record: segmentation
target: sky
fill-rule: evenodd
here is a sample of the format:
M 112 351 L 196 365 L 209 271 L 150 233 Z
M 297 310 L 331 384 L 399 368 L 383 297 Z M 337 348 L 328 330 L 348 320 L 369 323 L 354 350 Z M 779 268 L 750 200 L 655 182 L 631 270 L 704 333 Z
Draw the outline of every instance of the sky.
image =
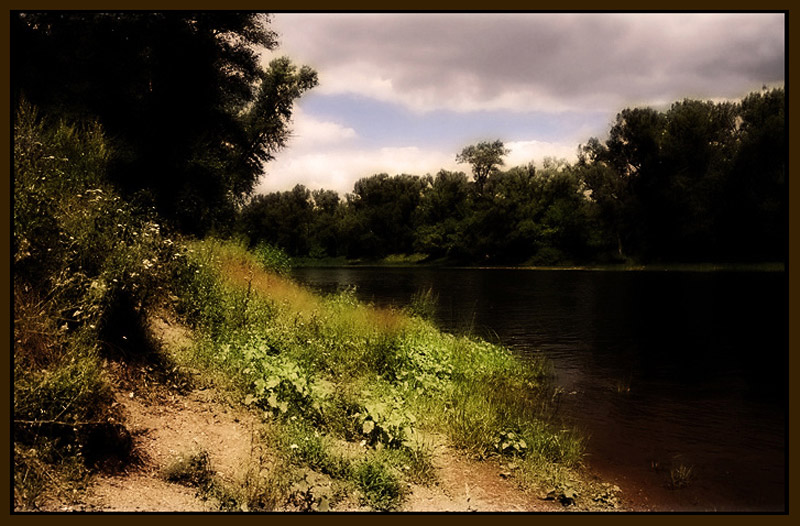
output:
M 605 138 L 618 112 L 627 107 L 647 106 L 666 110 L 671 103 L 687 98 L 718 101 L 737 100 L 756 90 L 784 85 L 785 65 L 784 15 L 780 13 L 634 14 L 548 13 L 438 13 L 279 13 L 272 15 L 271 28 L 278 33 L 279 48 L 265 58 L 288 55 L 296 65 L 309 65 L 318 72 L 319 85 L 295 102 L 291 140 L 265 168 L 257 193 L 288 190 L 297 184 L 348 193 L 357 179 L 378 173 L 432 175 L 441 169 L 469 171 L 469 166 L 456 163 L 455 157 L 466 145 L 500 139 L 511 152 L 505 159 L 505 167 L 542 162 L 546 156 L 575 161 L 578 146 L 592 137 Z

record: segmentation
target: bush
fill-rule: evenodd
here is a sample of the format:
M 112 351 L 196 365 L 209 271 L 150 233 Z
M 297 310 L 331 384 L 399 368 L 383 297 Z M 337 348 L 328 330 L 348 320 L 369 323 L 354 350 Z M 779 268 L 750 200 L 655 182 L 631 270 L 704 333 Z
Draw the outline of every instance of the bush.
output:
M 112 388 L 103 366 L 103 358 L 142 359 L 154 350 L 145 330 L 144 312 L 164 300 L 168 282 L 178 261 L 176 244 L 164 234 L 157 217 L 122 200 L 105 180 L 110 154 L 101 128 L 95 123 L 73 124 L 41 118 L 34 107 L 22 102 L 16 110 L 14 125 L 14 200 L 13 211 L 14 287 L 14 399 L 15 447 L 27 452 L 26 468 L 46 465 L 48 457 L 55 472 L 65 466 L 102 465 L 101 454 L 117 455 L 91 436 L 64 438 L 75 430 L 99 429 L 111 415 Z M 51 439 L 47 445 L 38 439 Z M 35 427 L 38 433 L 25 432 Z
M 252 251 L 265 270 L 283 276 L 288 276 L 291 270 L 291 259 L 283 250 L 276 246 L 262 242 L 257 245 Z

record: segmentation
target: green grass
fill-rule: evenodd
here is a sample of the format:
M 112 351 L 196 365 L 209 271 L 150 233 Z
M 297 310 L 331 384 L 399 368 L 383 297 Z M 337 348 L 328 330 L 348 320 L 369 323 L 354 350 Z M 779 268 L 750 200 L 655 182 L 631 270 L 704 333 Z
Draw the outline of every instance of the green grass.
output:
M 404 493 L 402 481 L 389 464 L 378 458 L 370 458 L 359 463 L 355 471 L 355 477 L 358 487 L 362 493 L 364 501 L 373 508 L 380 511 L 389 511 L 398 507 L 404 497 Z

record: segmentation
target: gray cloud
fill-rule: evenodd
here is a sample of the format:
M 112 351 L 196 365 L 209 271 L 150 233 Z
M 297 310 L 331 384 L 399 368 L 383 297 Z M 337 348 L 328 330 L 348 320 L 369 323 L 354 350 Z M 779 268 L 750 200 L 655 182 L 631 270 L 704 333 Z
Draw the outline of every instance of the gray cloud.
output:
M 546 14 L 277 14 L 273 24 L 281 35 L 282 50 L 300 62 L 308 63 L 320 71 L 323 90 L 359 93 L 397 101 L 421 109 L 441 108 L 470 109 L 505 107 L 521 109 L 587 109 L 639 102 L 676 100 L 687 96 L 707 98 L 740 97 L 750 90 L 784 82 L 784 20 L 782 14 Z

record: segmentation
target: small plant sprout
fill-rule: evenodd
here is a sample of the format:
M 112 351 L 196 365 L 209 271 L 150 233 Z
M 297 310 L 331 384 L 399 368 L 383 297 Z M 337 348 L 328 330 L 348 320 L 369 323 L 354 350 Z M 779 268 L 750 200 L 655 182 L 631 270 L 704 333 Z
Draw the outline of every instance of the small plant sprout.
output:
M 693 466 L 688 466 L 681 463 L 670 470 L 669 475 L 668 487 L 674 490 L 681 489 L 689 486 L 694 477 L 694 473 Z

